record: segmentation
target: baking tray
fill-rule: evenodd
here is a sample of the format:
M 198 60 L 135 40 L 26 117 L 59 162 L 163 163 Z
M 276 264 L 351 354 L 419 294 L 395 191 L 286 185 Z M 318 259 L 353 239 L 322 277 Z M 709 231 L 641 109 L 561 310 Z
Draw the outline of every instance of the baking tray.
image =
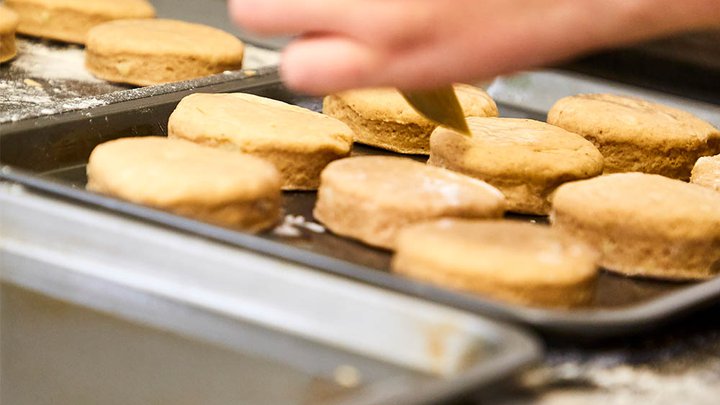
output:
M 317 269 L 470 311 L 528 325 L 551 337 L 567 337 L 595 339 L 639 333 L 658 326 L 687 312 L 715 301 L 720 297 L 720 279 L 693 283 L 668 282 L 621 277 L 605 272 L 601 274 L 595 302 L 588 308 L 572 310 L 552 310 L 511 305 L 476 295 L 452 291 L 392 274 L 388 271 L 391 254 L 327 232 L 319 233 L 301 227 L 299 237 L 284 237 L 271 232 L 254 236 L 214 226 L 87 192 L 83 188 L 85 183 L 84 166 L 93 147 L 99 143 L 123 136 L 160 135 L 165 133 L 167 119 L 178 101 L 192 91 L 182 91 L 46 118 L 12 123 L 1 127 L 0 148 L 1 178 L 75 202 L 107 209 L 115 213 L 141 219 L 182 231 L 312 267 Z M 251 78 L 211 85 L 193 90 L 207 92 L 242 91 L 286 101 L 316 110 L 320 108 L 320 99 L 293 94 L 280 85 L 276 72 L 267 72 Z M 286 212 L 310 220 L 316 194 L 307 192 L 289 192 L 284 195 Z M 511 117 L 545 118 L 540 112 L 500 103 L 501 115 Z M 354 154 L 388 154 L 388 152 L 357 145 Z M 542 222 L 544 218 L 515 216 L 529 221 Z M 506 81 L 499 84 L 509 86 L 520 81 Z M 496 93 L 498 86 L 490 86 Z
M 685 98 L 693 98 L 720 105 L 720 33 L 719 29 L 712 30 L 683 33 L 669 37 L 646 42 L 633 47 L 607 50 L 575 60 L 564 66 L 569 69 L 584 73 L 655 89 L 667 93 L 672 93 Z
M 539 357 L 540 349 L 535 338 L 513 328 L 464 312 L 202 239 L 34 193 L 16 185 L 0 182 L 0 224 L 0 276 L 2 361 L 0 368 L 3 384 L 0 402 L 10 404 L 137 404 L 160 403 L 187 404 L 429 404 L 471 392 L 508 377 Z
M 22 36 L 17 37 L 18 55 L 12 60 L 0 65 L 0 123 L 10 122 L 90 108 L 128 100 L 144 98 L 153 95 L 168 93 L 228 80 L 236 80 L 254 74 L 257 69 L 279 65 L 279 51 L 272 49 L 272 45 L 251 36 L 233 26 L 228 17 L 226 0 L 209 0 L 201 2 L 168 0 L 153 0 L 159 18 L 171 18 L 213 26 L 238 35 L 246 44 L 243 61 L 243 69 L 223 72 L 217 75 L 158 86 L 138 88 L 124 84 L 108 82 L 95 77 L 84 68 L 84 48 L 79 45 Z

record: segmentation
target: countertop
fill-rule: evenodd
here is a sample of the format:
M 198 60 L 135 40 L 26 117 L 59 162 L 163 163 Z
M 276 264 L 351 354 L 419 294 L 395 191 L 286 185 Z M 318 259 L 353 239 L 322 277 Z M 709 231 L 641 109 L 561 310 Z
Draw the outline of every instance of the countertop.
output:
M 586 404 L 615 405 L 656 404 L 720 404 L 720 305 L 716 305 L 677 321 L 661 329 L 642 336 L 584 346 L 568 342 L 548 342 L 546 359 L 543 364 L 525 373 L 521 377 L 490 393 L 479 394 L 473 400 L 460 403 L 510 405 L 541 404 Z

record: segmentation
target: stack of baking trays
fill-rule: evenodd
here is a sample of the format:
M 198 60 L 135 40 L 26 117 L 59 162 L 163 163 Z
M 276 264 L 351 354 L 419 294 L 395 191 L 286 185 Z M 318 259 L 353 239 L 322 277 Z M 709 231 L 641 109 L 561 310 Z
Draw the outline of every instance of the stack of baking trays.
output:
M 247 92 L 319 111 L 322 99 L 294 94 L 283 87 L 272 65 L 278 54 L 255 47 L 256 61 L 243 70 L 179 83 L 136 89 L 86 79 L 79 73 L 64 77 L 72 66 L 52 65 L 43 77 L 36 64 L 20 62 L 0 68 L 0 208 L 0 269 L 2 300 L 2 388 L 0 402 L 9 404 L 146 403 L 362 404 L 369 403 L 435 403 L 504 379 L 540 358 L 540 347 L 533 334 L 587 340 L 641 333 L 720 299 L 720 280 L 680 283 L 624 277 L 602 272 L 593 304 L 578 309 L 558 310 L 519 306 L 419 282 L 389 273 L 391 254 L 324 231 L 313 222 L 312 210 L 317 196 L 312 192 L 284 192 L 285 232 L 271 231 L 253 235 L 197 221 L 85 191 L 85 167 L 91 151 L 100 143 L 122 137 L 167 134 L 168 116 L 183 97 L 193 93 Z M 543 119 L 550 106 L 561 97 L 581 93 L 612 93 L 633 95 L 686 109 L 720 127 L 720 107 L 562 71 L 542 71 L 497 78 L 487 89 L 499 105 L 501 116 Z M 20 45 L 33 58 L 69 63 L 82 49 L 24 39 Z M 355 146 L 355 154 L 390 154 L 369 147 Z M 541 217 L 520 216 L 516 219 L 544 223 Z

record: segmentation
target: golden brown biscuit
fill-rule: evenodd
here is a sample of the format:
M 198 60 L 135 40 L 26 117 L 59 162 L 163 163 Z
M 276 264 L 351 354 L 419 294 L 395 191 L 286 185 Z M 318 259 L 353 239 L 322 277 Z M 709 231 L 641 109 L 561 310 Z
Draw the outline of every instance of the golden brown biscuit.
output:
M 692 171 L 691 182 L 699 185 L 713 189 L 720 192 L 720 155 L 709 157 L 711 156 L 699 158 Z
M 599 252 L 585 244 L 565 234 L 546 226 L 514 221 L 482 221 L 446 219 L 403 228 L 397 239 L 397 250 L 392 262 L 393 271 L 406 276 L 450 288 L 477 293 L 514 303 L 551 307 L 573 307 L 590 303 L 594 295 L 598 271 Z
M 107 80 L 145 86 L 187 80 L 241 68 L 244 49 L 244 44 L 233 35 L 208 26 L 173 20 L 155 19 L 113 21 L 97 26 L 88 33 L 86 49 L 86 68 L 97 77 Z
M 27 35 L 74 43 L 85 44 L 88 30 L 107 21 L 121 19 L 150 18 L 155 16 L 155 10 L 147 0 L 124 0 L 120 1 L 112 0 L 6 0 L 5 3 L 19 14 L 20 20 L 18 32 Z
M 657 174 L 682 180 L 688 180 L 693 166 L 699 157 L 720 153 L 720 132 L 710 124 L 687 112 L 673 108 L 635 98 L 603 94 L 584 94 L 561 99 L 550 109 L 547 122 L 583 136 L 595 144 L 605 158 L 605 173 L 626 172 L 641 172 Z
M 624 274 L 667 279 L 702 279 L 715 276 L 720 272 L 720 194 L 710 189 L 657 175 L 638 173 L 624 173 L 601 176 L 593 179 L 568 183 L 559 187 L 554 196 L 551 218 L 554 227 L 577 237 L 598 248 L 603 255 L 601 265 L 610 270 Z
M 184 98 L 170 117 L 168 126 L 169 136 L 223 149 L 247 153 L 270 160 L 281 172 L 283 179 L 283 188 L 287 190 L 313 190 L 319 186 L 321 172 L 327 164 L 336 159 L 348 156 L 352 146 L 352 132 L 345 124 L 338 120 L 310 110 L 278 101 L 248 94 L 238 93 L 234 94 L 194 94 Z
M 431 137 L 431 152 L 428 164 L 460 172 L 487 182 L 502 191 L 507 199 L 507 210 L 522 213 L 544 215 L 550 211 L 550 195 L 561 183 L 597 176 L 603 172 L 603 157 L 591 143 L 580 136 L 542 122 L 524 119 L 470 117 L 467 122 L 473 135 L 469 137 L 441 127 L 435 130 Z
M 355 134 L 355 141 L 401 153 L 412 154 L 429 154 L 429 137 L 437 125 L 420 116 L 407 102 L 397 90 L 388 88 L 374 88 L 348 91 L 324 97 L 323 112 L 339 119 L 348 124 Z M 498 111 L 496 104 L 484 90 L 469 85 L 457 84 L 454 88 L 466 116 L 498 116 Z
M 15 33 L 18 26 L 18 15 L 10 9 L 0 4 L 0 63 L 7 61 L 15 57 L 16 53 L 17 53 L 15 39 Z
M 279 220 L 281 207 L 280 175 L 271 164 L 255 157 L 210 148 L 180 140 L 173 140 L 161 137 L 121 138 L 101 144 L 93 150 L 87 168 L 89 190 L 182 215 L 221 225 L 249 231 L 257 231 L 269 228 Z
M 397 231 L 409 224 L 445 217 L 478 218 L 494 218 L 502 216 L 504 209 L 504 198 L 498 190 L 481 181 L 443 169 L 430 166 L 405 158 L 374 156 L 364 156 L 344 159 L 332 163 L 323 171 L 314 216 L 334 233 L 360 240 L 370 245 L 390 249 L 394 248 Z

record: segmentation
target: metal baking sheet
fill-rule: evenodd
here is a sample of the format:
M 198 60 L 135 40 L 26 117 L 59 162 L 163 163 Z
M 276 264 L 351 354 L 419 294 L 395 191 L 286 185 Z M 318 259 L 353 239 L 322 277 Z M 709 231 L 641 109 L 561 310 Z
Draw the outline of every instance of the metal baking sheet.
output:
M 65 114 L 54 118 L 12 123 L 2 127 L 0 163 L 5 166 L 0 174 L 4 178 L 55 195 L 168 226 L 181 230 L 313 267 L 318 269 L 467 310 L 529 325 L 551 336 L 572 336 L 593 339 L 637 333 L 648 330 L 696 308 L 720 299 L 720 279 L 697 283 L 683 283 L 636 279 L 602 272 L 595 302 L 588 308 L 572 310 L 551 310 L 510 305 L 481 296 L 452 291 L 400 277 L 389 272 L 390 254 L 328 232 L 317 232 L 316 226 L 298 226 L 298 236 L 284 236 L 271 232 L 252 236 L 178 217 L 84 191 L 85 177 L 84 166 L 93 147 L 102 142 L 122 136 L 160 135 L 165 133 L 167 119 L 177 102 L 190 91 L 186 91 L 95 108 L 84 112 Z M 321 100 L 289 93 L 279 82 L 276 73 L 269 72 L 249 79 L 204 87 L 196 91 L 243 91 L 274 98 L 318 110 Z M 284 195 L 286 212 L 311 222 L 315 194 L 307 192 L 289 192 Z M 543 119 L 543 113 L 501 103 L 500 109 L 503 116 Z M 354 154 L 390 153 L 357 145 Z M 518 216 L 530 221 L 542 222 L 543 218 Z
M 510 327 L 464 312 L 299 266 L 280 260 L 146 223 L 121 218 L 95 208 L 83 207 L 28 191 L 17 185 L 0 182 L 1 263 L 0 276 L 2 361 L 0 367 L 3 383 L 0 402 L 10 404 L 137 404 L 160 403 L 187 404 L 430 404 L 475 390 L 508 377 L 538 357 L 540 350 L 535 338 Z
M 209 77 L 163 85 L 138 88 L 132 86 L 108 82 L 96 78 L 84 69 L 84 51 L 82 47 L 28 38 L 18 38 L 18 57 L 12 61 L 0 66 L 0 123 L 17 121 L 71 111 L 84 110 L 121 101 L 145 98 L 151 95 L 165 94 L 223 81 L 240 79 L 254 74 L 259 69 L 278 65 L 279 56 L 278 52 L 249 45 L 246 48 L 243 70 L 229 71 Z
M 128 85 L 108 82 L 95 77 L 84 68 L 84 50 L 83 46 L 22 36 L 17 37 L 18 55 L 11 62 L 0 64 L 0 123 L 10 122 L 73 111 L 77 111 L 122 101 L 145 98 L 149 96 L 174 92 L 221 81 L 236 80 L 254 74 L 256 70 L 279 65 L 279 51 L 267 47 L 272 46 L 235 28 L 228 18 L 225 0 L 213 0 L 198 2 L 167 0 L 153 0 L 159 18 L 170 18 L 209 25 L 238 35 L 246 44 L 242 70 L 225 72 L 208 78 L 202 78 L 164 85 L 139 88 Z
M 9 122 L 72 111 L 83 110 L 120 101 L 144 98 L 153 95 L 168 93 L 203 85 L 207 83 L 238 79 L 254 74 L 257 69 L 278 65 L 279 53 L 247 44 L 243 70 L 229 71 L 206 78 L 197 79 L 164 85 L 139 88 L 132 86 L 109 82 L 95 78 L 84 67 L 84 49 L 79 46 L 27 38 L 18 38 L 18 56 L 12 61 L 0 66 L 0 123 Z

